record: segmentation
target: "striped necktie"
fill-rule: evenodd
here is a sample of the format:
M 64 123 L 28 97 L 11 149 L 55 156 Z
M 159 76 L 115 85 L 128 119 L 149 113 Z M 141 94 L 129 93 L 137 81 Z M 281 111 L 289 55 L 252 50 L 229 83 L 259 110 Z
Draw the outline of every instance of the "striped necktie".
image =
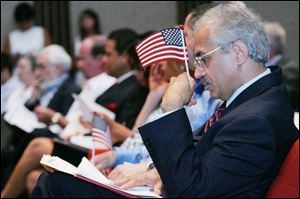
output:
M 211 126 L 223 116 L 224 112 L 226 109 L 226 101 L 218 108 L 217 108 L 213 115 L 209 118 L 205 125 L 204 129 L 203 133 L 204 131 L 204 135 L 206 133 Z

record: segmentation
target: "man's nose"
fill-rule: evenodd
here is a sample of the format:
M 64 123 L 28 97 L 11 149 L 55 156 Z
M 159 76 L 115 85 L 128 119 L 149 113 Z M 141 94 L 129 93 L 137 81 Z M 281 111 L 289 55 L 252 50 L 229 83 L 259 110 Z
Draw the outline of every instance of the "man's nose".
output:
M 204 70 L 200 67 L 196 67 L 194 74 L 195 78 L 198 79 L 202 77 L 206 74 L 205 70 Z

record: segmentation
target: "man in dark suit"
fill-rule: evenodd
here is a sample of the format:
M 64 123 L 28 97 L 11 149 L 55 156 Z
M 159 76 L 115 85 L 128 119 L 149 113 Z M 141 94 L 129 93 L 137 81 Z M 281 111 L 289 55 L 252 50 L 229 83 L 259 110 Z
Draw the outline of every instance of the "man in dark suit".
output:
M 212 97 L 221 99 L 225 102 L 208 121 L 199 132 L 200 139 L 194 144 L 191 128 L 186 114 L 182 106 L 189 103 L 192 96 L 195 83 L 194 79 L 189 79 L 185 73 L 172 80 L 163 98 L 162 107 L 165 113 L 163 117 L 145 125 L 139 129 L 145 144 L 154 162 L 155 168 L 149 167 L 149 171 L 124 181 L 122 186 L 127 187 L 144 184 L 151 185 L 157 190 L 164 183 L 164 196 L 171 197 L 264 197 L 271 183 L 279 171 L 281 164 L 292 144 L 298 138 L 298 132 L 293 123 L 293 115 L 292 110 L 288 102 L 286 89 L 282 83 L 281 70 L 276 66 L 266 69 L 264 65 L 267 61 L 268 52 L 266 36 L 260 18 L 241 2 L 232 2 L 221 4 L 209 10 L 194 23 L 196 64 L 195 77 L 201 79 L 206 90 L 210 91 Z M 76 196 L 116 196 L 106 190 L 82 183 L 73 183 L 71 177 L 65 177 L 60 174 L 53 174 L 43 177 L 34 192 L 35 196 Z M 69 186 L 81 191 L 66 190 L 56 183 L 60 181 L 67 180 Z
M 116 121 L 128 127 L 128 128 L 132 128 L 134 124 L 136 118 L 139 112 L 142 107 L 147 95 L 147 93 L 139 91 L 142 89 L 133 73 L 134 66 L 129 63 L 130 57 L 127 52 L 137 40 L 138 36 L 133 30 L 127 29 L 121 29 L 113 31 L 109 34 L 105 49 L 105 54 L 103 58 L 104 63 L 105 67 L 107 73 L 112 76 L 117 78 L 117 83 L 111 88 L 104 93 L 96 99 L 96 102 L 104 106 L 112 111 L 116 113 Z
M 196 41 L 195 50 L 197 67 L 195 73 L 195 78 L 201 78 L 205 87 L 214 98 L 219 98 L 226 102 L 208 121 L 199 134 L 201 138 L 195 145 L 185 112 L 180 108 L 189 102 L 192 92 L 195 83 L 184 74 L 173 80 L 163 98 L 163 108 L 165 112 L 175 111 L 154 122 L 148 124 L 140 128 L 141 135 L 164 185 L 166 195 L 170 197 L 264 197 L 270 185 L 278 173 L 283 160 L 291 146 L 298 136 L 298 132 L 293 123 L 293 112 L 288 102 L 286 89 L 282 82 L 282 70 L 276 66 L 265 69 L 264 65 L 267 61 L 267 40 L 260 19 L 241 2 L 235 2 L 218 6 L 206 12 L 194 25 Z M 131 182 L 131 186 L 138 184 Z

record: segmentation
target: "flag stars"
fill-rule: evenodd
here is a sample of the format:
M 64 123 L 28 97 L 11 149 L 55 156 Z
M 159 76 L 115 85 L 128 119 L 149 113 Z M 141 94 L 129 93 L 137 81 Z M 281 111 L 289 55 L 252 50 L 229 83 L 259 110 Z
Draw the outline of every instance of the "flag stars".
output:
M 165 29 L 161 31 L 164 39 L 167 45 L 173 45 L 177 46 L 182 47 L 183 45 L 181 37 L 181 31 L 180 29 L 170 28 L 169 29 Z

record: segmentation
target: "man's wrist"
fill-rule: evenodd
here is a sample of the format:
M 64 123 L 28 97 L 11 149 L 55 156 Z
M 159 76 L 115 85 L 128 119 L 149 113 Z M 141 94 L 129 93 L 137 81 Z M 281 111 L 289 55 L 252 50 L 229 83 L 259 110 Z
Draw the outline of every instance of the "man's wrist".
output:
M 183 105 L 173 104 L 162 104 L 161 106 L 163 113 L 170 112 L 177 110 L 183 107 Z

